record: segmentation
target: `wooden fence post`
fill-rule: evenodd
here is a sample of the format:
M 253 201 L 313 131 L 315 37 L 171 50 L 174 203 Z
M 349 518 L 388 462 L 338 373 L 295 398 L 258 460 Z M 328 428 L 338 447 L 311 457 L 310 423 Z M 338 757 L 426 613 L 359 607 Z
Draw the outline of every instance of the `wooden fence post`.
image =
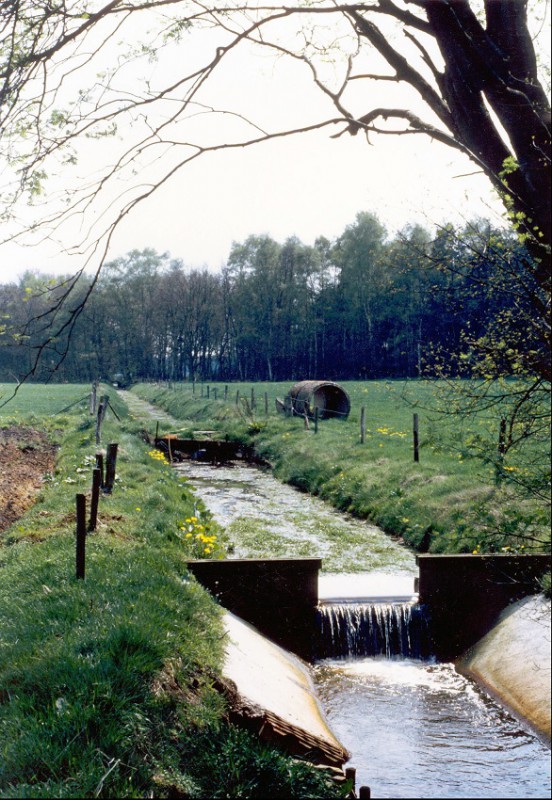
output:
M 419 463 L 419 427 L 418 414 L 414 412 L 413 417 L 413 439 L 414 461 Z
M 315 405 L 314 416 L 314 433 L 318 433 L 319 412 L 319 407 Z
M 239 390 L 237 390 L 236 395 L 236 406 L 240 405 L 239 404 L 240 394 Z
M 96 413 L 97 393 L 97 385 L 95 382 L 92 384 L 92 388 L 90 397 L 89 412 L 92 417 Z
M 370 800 L 371 796 L 371 791 L 370 787 L 365 786 L 361 786 L 360 788 L 359 786 L 359 791 L 358 796 L 359 800 Z
M 217 398 L 217 389 L 215 386 L 213 389 L 213 398 L 216 402 Z
M 90 516 L 88 530 L 91 531 L 95 531 L 97 523 L 97 516 L 100 490 L 102 481 L 102 475 L 99 468 L 94 468 L 92 475 L 92 482 L 91 501 Z
M 84 579 L 85 575 L 85 553 L 86 531 L 86 498 L 84 494 L 76 494 L 76 579 Z
M 103 489 L 104 493 L 111 493 L 113 488 L 116 472 L 116 464 L 118 444 L 116 443 L 110 443 L 108 446 L 106 458 L 105 481 Z
M 251 410 L 254 410 L 256 405 L 255 400 L 255 390 L 253 386 L 251 389 Z
M 360 440 L 361 444 L 365 444 L 366 432 L 366 416 L 365 407 L 363 406 L 361 407 L 360 428 Z
M 347 767 L 345 770 L 345 776 L 346 780 L 350 780 L 352 783 L 352 788 L 353 792 L 355 791 L 356 783 L 356 769 L 353 767 Z
M 206 396 L 208 400 L 210 397 L 210 387 L 209 384 L 206 388 Z
M 290 396 L 286 395 L 284 399 L 284 401 L 285 415 L 288 417 L 292 415 L 292 400 Z
M 224 390 L 224 400 L 226 401 L 228 398 L 228 385 L 225 385 Z
M 103 487 L 104 479 L 104 458 L 103 453 L 99 452 L 100 453 L 96 453 L 96 467 L 100 472 L 100 486 Z
M 498 458 L 495 473 L 495 480 L 496 484 L 500 484 L 502 482 L 504 475 L 504 468 L 503 468 L 506 451 L 506 430 L 507 422 L 505 418 L 501 418 L 500 423 L 498 445 Z
M 101 403 L 103 407 L 102 410 L 102 424 L 105 417 L 109 403 L 109 395 L 105 394 L 107 395 L 103 395 L 102 399 L 102 403 Z
M 96 418 L 95 440 L 97 446 L 101 441 L 101 430 L 103 418 L 103 402 L 99 402 Z
M 268 415 L 268 392 L 265 391 L 264 396 L 265 415 L 269 416 Z

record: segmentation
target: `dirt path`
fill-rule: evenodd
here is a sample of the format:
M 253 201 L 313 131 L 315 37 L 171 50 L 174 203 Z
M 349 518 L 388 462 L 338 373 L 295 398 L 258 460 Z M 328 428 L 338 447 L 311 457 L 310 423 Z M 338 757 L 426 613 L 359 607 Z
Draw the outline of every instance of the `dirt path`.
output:
M 166 412 L 159 408 L 138 397 L 132 393 L 124 390 L 118 390 L 118 394 L 129 409 L 130 413 L 135 417 L 145 421 L 152 420 L 160 423 L 160 433 L 172 432 L 177 430 L 182 427 L 182 423 L 172 417 Z
M 53 471 L 55 463 L 56 447 L 49 443 L 45 434 L 32 428 L 24 427 L 0 428 L 0 531 L 5 530 L 24 514 L 34 503 L 37 495 L 43 484 L 46 473 Z

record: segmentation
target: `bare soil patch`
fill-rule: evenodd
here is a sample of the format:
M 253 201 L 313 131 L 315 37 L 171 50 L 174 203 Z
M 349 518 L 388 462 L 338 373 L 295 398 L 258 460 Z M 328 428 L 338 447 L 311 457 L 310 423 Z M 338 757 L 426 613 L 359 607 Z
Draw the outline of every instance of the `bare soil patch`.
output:
M 36 496 L 43 484 L 45 474 L 53 470 L 55 462 L 56 446 L 51 444 L 44 433 L 29 427 L 0 428 L 0 531 L 5 530 L 25 513 L 35 502 Z

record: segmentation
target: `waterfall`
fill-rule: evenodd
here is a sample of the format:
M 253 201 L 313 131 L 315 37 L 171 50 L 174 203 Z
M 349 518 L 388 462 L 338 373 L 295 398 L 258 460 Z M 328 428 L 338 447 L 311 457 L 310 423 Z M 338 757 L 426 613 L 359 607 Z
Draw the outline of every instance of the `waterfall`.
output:
M 319 658 L 334 658 L 356 656 L 373 656 L 382 655 L 388 658 L 398 657 L 417 659 L 427 659 L 431 654 L 428 621 L 424 606 L 413 602 L 375 603 L 345 603 L 322 605 L 318 607 L 319 634 L 317 652 Z

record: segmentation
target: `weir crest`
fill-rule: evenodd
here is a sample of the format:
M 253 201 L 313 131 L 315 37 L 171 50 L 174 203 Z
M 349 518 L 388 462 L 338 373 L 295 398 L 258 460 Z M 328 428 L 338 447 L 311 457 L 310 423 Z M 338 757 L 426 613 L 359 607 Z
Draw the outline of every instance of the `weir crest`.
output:
M 425 606 L 412 601 L 407 602 L 374 602 L 321 604 L 317 610 L 318 629 L 317 654 L 318 659 L 376 656 L 425 660 L 431 657 L 431 642 L 427 612 Z

